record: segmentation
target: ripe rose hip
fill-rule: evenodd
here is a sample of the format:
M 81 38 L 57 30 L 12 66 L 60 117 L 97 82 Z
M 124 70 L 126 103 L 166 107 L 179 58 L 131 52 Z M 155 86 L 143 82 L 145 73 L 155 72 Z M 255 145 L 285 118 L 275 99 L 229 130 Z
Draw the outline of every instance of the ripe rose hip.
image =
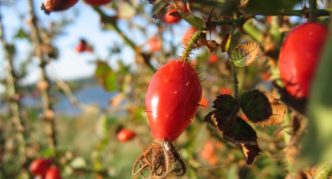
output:
M 219 57 L 215 54 L 214 53 L 210 55 L 209 59 L 208 63 L 209 61 L 209 64 L 213 64 L 217 62 Z
M 42 4 L 42 10 L 44 10 L 46 14 L 48 14 L 55 11 L 62 11 L 67 9 L 71 7 L 77 3 L 79 1 L 77 0 L 44 0 L 44 2 Z
M 80 39 L 80 42 L 76 45 L 75 50 L 77 53 L 89 52 L 93 52 L 93 50 L 88 44 L 85 39 Z
M 207 98 L 203 96 L 202 96 L 199 102 L 199 106 L 204 107 L 208 107 L 209 106 L 209 102 Z
M 288 34 L 283 43 L 281 47 L 279 58 L 279 69 L 281 78 L 284 84 L 286 89 L 290 94 L 296 98 L 304 98 L 308 97 L 311 83 L 315 74 L 316 70 L 325 41 L 327 37 L 327 29 L 324 25 L 317 23 L 311 22 L 300 25 L 294 29 Z
M 117 137 L 117 139 L 122 142 L 126 142 L 132 140 L 136 135 L 137 134 L 133 131 L 129 129 L 122 129 L 118 132 Z
M 155 73 L 150 82 L 145 99 L 146 109 L 148 116 L 149 124 L 154 138 L 163 140 L 172 141 L 178 137 L 191 122 L 198 107 L 202 92 L 200 81 L 197 73 L 189 63 L 182 60 L 171 60 L 163 66 Z
M 160 38 L 156 36 L 151 38 L 150 38 L 147 43 L 148 43 L 148 45 L 151 51 L 154 52 L 160 51 L 162 47 L 162 43 Z
M 228 88 L 225 88 L 223 87 L 219 89 L 220 96 L 221 95 L 231 95 L 233 93 L 232 89 Z
M 50 166 L 52 163 L 52 161 L 51 160 L 43 159 L 37 159 L 35 160 L 30 164 L 29 169 L 32 175 L 37 176 L 43 176 L 45 175 L 47 170 Z
M 216 165 L 218 162 L 218 158 L 216 154 L 216 145 L 211 141 L 206 141 L 206 142 L 203 147 L 200 153 L 201 158 L 205 160 L 211 165 Z
M 163 19 L 165 23 L 170 24 L 178 23 L 181 19 L 181 17 L 179 13 L 178 13 L 176 9 L 172 9 L 170 10 L 164 15 Z
M 47 171 L 44 179 L 61 179 L 61 173 L 59 169 L 55 166 L 51 166 Z
M 99 6 L 109 4 L 107 3 L 111 2 L 111 0 L 85 0 L 86 3 L 91 5 L 94 6 Z

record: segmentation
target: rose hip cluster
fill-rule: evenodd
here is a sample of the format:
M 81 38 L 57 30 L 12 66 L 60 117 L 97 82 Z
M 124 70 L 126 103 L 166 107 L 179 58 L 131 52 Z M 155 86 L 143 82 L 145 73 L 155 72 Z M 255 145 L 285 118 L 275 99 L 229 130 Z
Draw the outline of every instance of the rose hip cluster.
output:
M 41 177 L 43 179 L 61 179 L 61 173 L 57 166 L 54 165 L 52 161 L 53 160 L 45 159 L 40 158 L 42 159 L 37 159 L 33 161 L 30 165 L 29 169 L 32 175 L 35 176 Z

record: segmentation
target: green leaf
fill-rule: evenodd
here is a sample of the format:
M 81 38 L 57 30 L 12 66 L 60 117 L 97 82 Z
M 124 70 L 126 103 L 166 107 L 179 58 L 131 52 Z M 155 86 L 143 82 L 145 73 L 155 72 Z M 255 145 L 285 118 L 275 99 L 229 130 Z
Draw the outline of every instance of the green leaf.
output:
M 41 155 L 45 157 L 46 158 L 50 158 L 54 156 L 55 156 L 55 152 L 54 149 L 50 148 L 45 148 L 47 149 L 41 150 L 40 154 L 41 152 Z
M 190 24 L 197 29 L 201 30 L 205 28 L 205 23 L 202 19 L 191 14 L 185 14 L 187 15 L 181 14 L 183 18 L 184 19 Z
M 256 13 L 254 14 L 261 13 L 275 13 L 283 11 L 292 10 L 295 5 L 302 2 L 302 0 L 285 0 L 271 1 L 267 2 L 266 0 L 251 0 L 246 4 L 246 8 L 244 10 L 248 13 Z
M 20 39 L 27 39 L 29 36 L 21 27 L 17 32 L 14 37 Z
M 97 61 L 97 65 L 95 73 L 95 76 L 102 87 L 106 90 L 111 92 L 117 90 L 117 82 L 116 75 L 111 68 L 106 62 L 101 61 Z
M 261 51 L 261 50 L 258 44 L 254 42 L 246 42 L 241 44 L 240 44 L 233 49 L 231 53 L 231 59 L 233 63 L 236 67 L 244 67 L 249 65 L 255 61 L 259 55 Z
M 332 161 L 332 145 L 331 141 L 332 135 L 332 92 L 332 85 L 331 81 L 332 73 L 331 66 L 332 68 L 332 31 L 330 28 L 330 34 L 327 40 L 317 71 L 312 87 L 311 92 L 308 109 L 308 118 L 307 133 L 305 133 L 303 143 L 303 147 L 301 151 L 301 159 L 304 161 L 298 164 L 309 166 L 315 163 L 328 162 Z
M 268 99 L 263 92 L 261 92 L 258 90 L 253 90 L 243 94 L 240 98 L 240 105 L 242 110 L 249 119 L 250 120 L 254 122 L 260 122 L 265 120 L 269 118 L 273 114 L 271 105 Z
M 116 91 L 117 87 L 116 80 L 116 74 L 114 73 L 109 73 L 105 78 L 104 88 L 108 91 Z
M 161 13 L 161 12 L 167 5 L 167 1 L 159 0 L 158 1 L 154 3 L 153 10 L 153 16 L 155 17 L 159 17 Z
M 228 169 L 227 173 L 227 177 L 225 178 L 230 179 L 238 179 L 239 178 L 238 173 L 238 169 L 237 171 L 238 167 L 234 164 Z

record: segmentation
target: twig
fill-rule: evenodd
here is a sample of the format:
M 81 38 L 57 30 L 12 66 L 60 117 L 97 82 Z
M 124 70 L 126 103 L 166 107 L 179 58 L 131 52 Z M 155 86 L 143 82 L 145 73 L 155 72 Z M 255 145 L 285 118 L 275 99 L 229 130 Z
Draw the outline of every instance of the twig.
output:
M 142 53 L 140 47 L 135 44 L 132 40 L 125 35 L 117 25 L 117 17 L 115 16 L 110 16 L 106 14 L 98 7 L 94 7 L 93 9 L 95 10 L 100 17 L 102 23 L 107 24 L 110 29 L 111 29 L 118 34 L 121 39 L 130 47 L 133 49 L 136 54 L 138 59 L 142 59 L 144 63 L 148 66 L 151 71 L 155 72 L 156 70 L 150 62 L 150 59 L 146 59 L 147 56 Z
M 77 98 L 75 96 L 67 83 L 61 80 L 57 80 L 56 83 L 57 87 L 65 94 L 72 105 L 79 107 L 81 107 L 81 105 Z
M 309 12 L 306 10 L 291 10 L 293 11 L 288 11 L 270 12 L 264 12 L 261 13 L 259 12 L 251 15 L 256 15 L 273 16 L 308 16 Z M 313 11 L 310 12 L 317 17 L 320 16 L 328 16 L 330 15 L 330 11 L 329 10 L 321 9 L 317 9 Z
M 7 93 L 9 100 L 9 102 L 11 117 L 12 122 L 16 131 L 16 139 L 18 142 L 19 155 L 22 155 L 19 157 L 22 167 L 23 165 L 24 167 L 27 160 L 26 149 L 27 143 L 26 144 L 27 134 L 25 127 L 25 123 L 24 119 L 22 115 L 20 100 L 20 95 L 17 88 L 18 84 L 15 73 L 14 68 L 13 60 L 13 56 L 10 52 L 10 46 L 6 41 L 4 31 L 4 26 L 2 16 L 2 12 L 0 12 L 0 42 L 4 48 L 6 76 Z M 1 1 L 0 3 L 0 9 L 1 7 Z
M 46 83 L 46 87 L 41 89 L 42 100 L 43 104 L 43 118 L 47 125 L 46 134 L 47 132 L 49 147 L 53 149 L 56 155 L 57 142 L 56 135 L 56 126 L 54 110 L 52 99 L 52 97 L 50 93 L 51 89 L 51 83 L 46 71 L 46 67 L 48 63 L 48 59 L 45 54 L 41 47 L 43 44 L 43 40 L 41 36 L 37 21 L 38 21 L 36 14 L 34 10 L 33 0 L 28 0 L 29 11 L 28 11 L 30 18 L 30 26 L 32 33 L 31 35 L 36 47 L 37 56 L 39 59 L 40 63 L 41 77 L 40 82 L 42 83 Z
M 315 21 L 316 19 L 316 14 L 314 13 L 317 9 L 317 0 L 309 0 L 309 21 Z

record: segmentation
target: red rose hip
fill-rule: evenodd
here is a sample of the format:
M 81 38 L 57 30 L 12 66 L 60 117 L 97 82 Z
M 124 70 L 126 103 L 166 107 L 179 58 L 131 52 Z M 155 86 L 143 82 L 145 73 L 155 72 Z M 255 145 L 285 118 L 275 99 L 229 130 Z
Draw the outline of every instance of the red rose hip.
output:
M 61 179 L 61 173 L 59 169 L 55 166 L 51 166 L 47 171 L 44 179 Z
M 156 36 L 155 36 L 151 38 L 150 38 L 147 43 L 149 47 L 149 48 L 152 52 L 156 52 L 161 50 L 162 48 L 162 42 L 160 38 Z
M 181 19 L 181 17 L 179 13 L 178 13 L 176 9 L 172 9 L 170 10 L 165 14 L 163 19 L 165 23 L 170 24 L 178 23 Z
M 126 142 L 132 140 L 136 135 L 137 134 L 133 131 L 129 129 L 121 129 L 117 134 L 117 139 L 122 142 Z
M 48 14 L 55 11 L 62 11 L 67 9 L 75 5 L 78 1 L 79 0 L 44 0 L 44 2 L 42 4 L 42 10 L 44 10 L 46 14 Z
M 30 164 L 29 169 L 32 175 L 37 176 L 44 176 L 47 170 L 50 166 L 52 163 L 52 161 L 51 160 L 43 159 L 37 159 L 35 160 Z
M 148 113 L 149 124 L 155 139 L 168 140 L 173 141 L 179 136 L 190 123 L 198 107 L 200 99 L 201 99 L 202 91 L 199 78 L 196 72 L 189 63 L 181 60 L 171 60 L 157 71 L 152 78 L 149 85 L 145 99 L 146 109 Z
M 86 3 L 91 5 L 94 6 L 99 6 L 109 4 L 107 3 L 111 2 L 111 0 L 85 0 Z
M 284 84 L 286 89 L 290 94 L 296 98 L 304 98 L 308 97 L 310 90 L 310 86 L 316 71 L 316 70 L 325 41 L 327 37 L 327 29 L 324 25 L 317 23 L 311 22 L 300 25 L 294 29 L 288 34 L 283 43 L 280 51 L 279 60 L 279 69 L 281 78 Z

